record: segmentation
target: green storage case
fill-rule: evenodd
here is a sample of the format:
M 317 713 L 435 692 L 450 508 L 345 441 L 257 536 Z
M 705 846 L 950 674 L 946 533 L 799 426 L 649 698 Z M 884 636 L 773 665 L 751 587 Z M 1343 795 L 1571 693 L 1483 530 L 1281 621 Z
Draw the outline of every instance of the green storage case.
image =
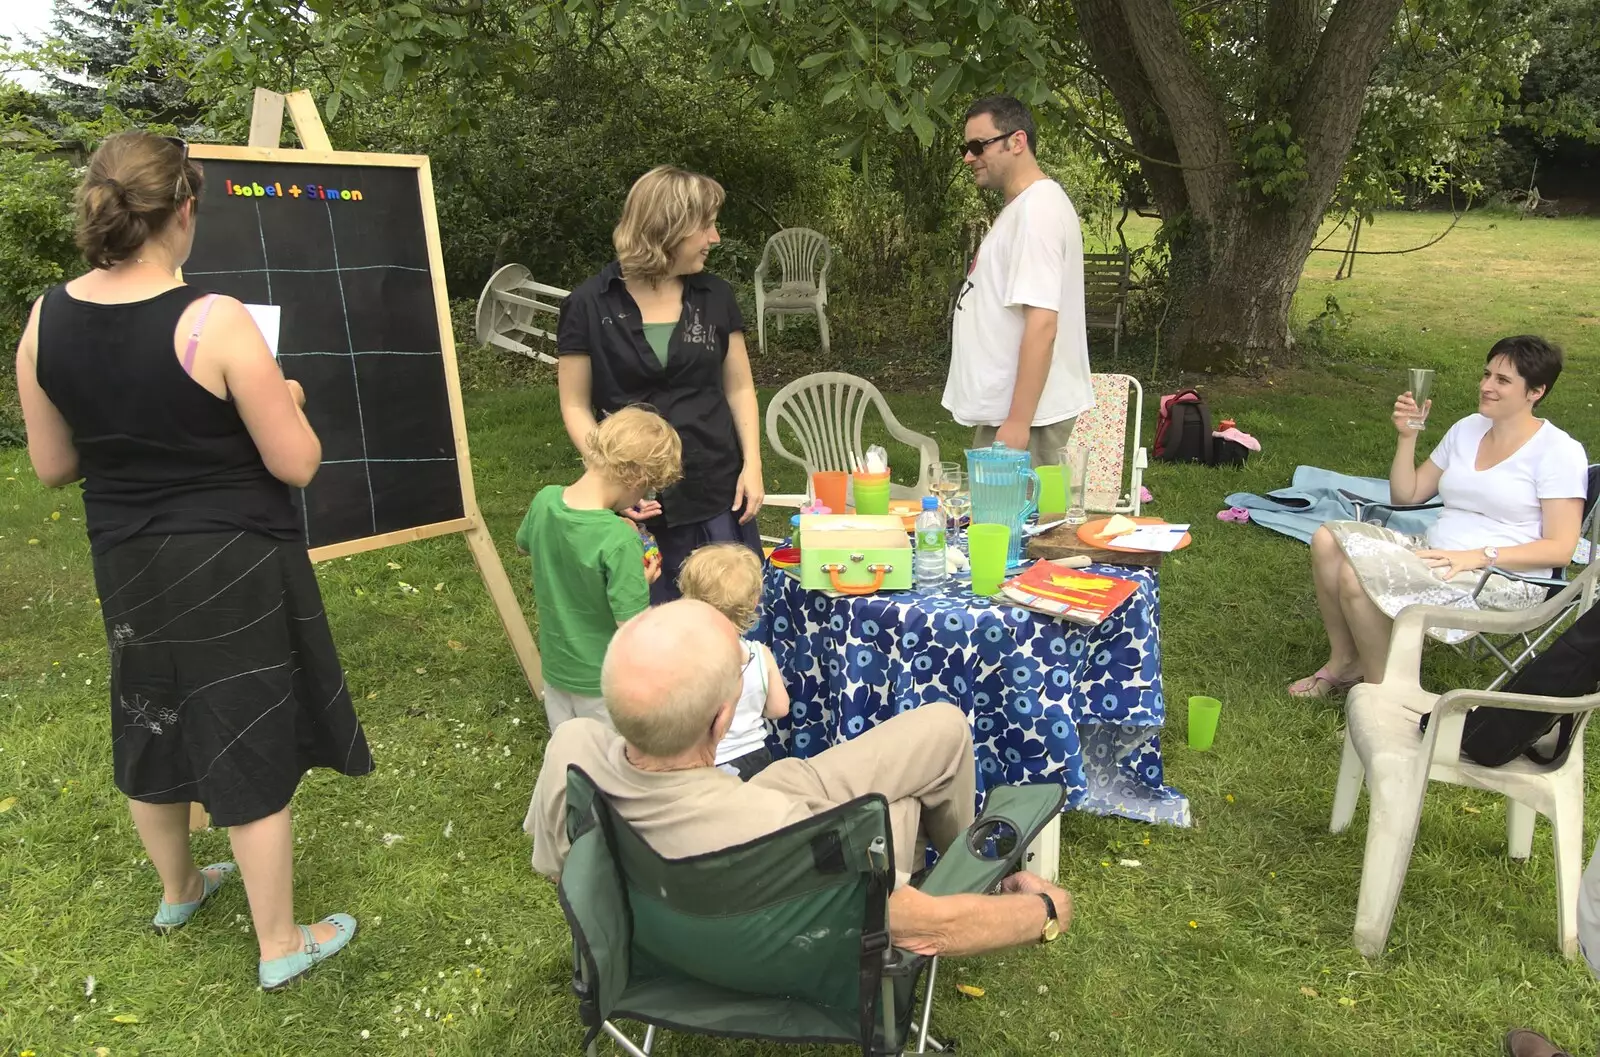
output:
M 912 547 L 901 517 L 891 515 L 802 515 L 800 520 L 801 582 L 806 589 L 851 594 L 906 590 L 912 588 Z

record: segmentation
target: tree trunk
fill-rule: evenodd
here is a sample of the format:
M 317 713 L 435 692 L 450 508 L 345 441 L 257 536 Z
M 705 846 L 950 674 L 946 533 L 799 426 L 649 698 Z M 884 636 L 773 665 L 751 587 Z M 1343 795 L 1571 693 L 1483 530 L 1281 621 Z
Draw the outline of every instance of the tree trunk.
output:
M 1386 45 L 1402 0 L 1336 0 L 1319 34 L 1314 0 L 1271 0 L 1266 21 L 1266 39 L 1251 124 L 1285 120 L 1304 156 L 1303 179 L 1295 190 L 1262 194 L 1241 162 L 1236 136 L 1248 136 L 1249 128 L 1232 131 L 1219 94 L 1203 72 L 1170 0 L 1073 0 L 1078 24 L 1095 68 L 1115 98 L 1159 208 L 1172 248 L 1166 340 L 1185 369 L 1230 371 L 1253 365 L 1290 349 L 1289 312 L 1300 275 L 1354 139 L 1371 74 Z
M 1282 355 L 1292 345 L 1288 327 L 1290 308 L 1321 212 L 1307 205 L 1284 203 L 1270 210 L 1259 205 L 1247 212 L 1238 201 L 1227 212 L 1238 218 L 1214 228 L 1187 231 L 1174 240 L 1169 280 L 1172 302 L 1163 343 L 1174 350 L 1177 364 L 1186 370 L 1227 371 L 1246 369 Z

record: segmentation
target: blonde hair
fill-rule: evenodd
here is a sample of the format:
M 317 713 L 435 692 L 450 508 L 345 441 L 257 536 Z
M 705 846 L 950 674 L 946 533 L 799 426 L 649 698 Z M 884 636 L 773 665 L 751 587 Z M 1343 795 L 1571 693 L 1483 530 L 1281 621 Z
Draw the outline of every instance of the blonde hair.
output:
M 762 588 L 762 562 L 749 547 L 736 543 L 720 543 L 703 546 L 693 551 L 680 567 L 677 583 L 683 596 L 703 601 L 715 608 L 743 633 L 756 625 Z
M 677 431 L 659 415 L 646 407 L 630 406 L 618 410 L 602 421 L 590 435 L 584 461 L 587 468 L 626 488 L 644 491 L 663 489 L 679 480 L 682 474 L 682 443 Z
M 113 134 L 95 151 L 76 193 L 77 218 L 75 239 L 87 262 L 94 268 L 106 268 L 135 256 L 146 242 L 166 228 L 185 201 L 198 198 L 203 186 L 203 174 L 198 164 L 188 159 L 185 149 L 174 142 L 141 130 Z
M 712 178 L 674 166 L 664 165 L 650 170 L 634 183 L 627 196 L 621 217 L 613 232 L 613 241 L 624 278 L 656 283 L 670 277 L 673 252 L 683 240 L 713 224 L 725 199 L 724 188 Z

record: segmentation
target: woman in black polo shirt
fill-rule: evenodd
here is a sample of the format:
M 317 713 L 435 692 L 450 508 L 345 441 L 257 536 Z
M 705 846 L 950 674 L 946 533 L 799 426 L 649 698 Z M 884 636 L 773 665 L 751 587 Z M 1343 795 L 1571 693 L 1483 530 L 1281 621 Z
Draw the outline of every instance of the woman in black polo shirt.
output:
M 697 547 L 713 542 L 741 542 L 761 554 L 756 516 L 764 500 L 759 441 L 759 408 L 744 338 L 742 316 L 730 284 L 704 272 L 706 257 L 720 239 L 714 226 L 725 192 L 712 178 L 663 165 L 643 175 L 631 188 L 613 238 L 619 258 L 575 289 L 562 306 L 558 331 L 558 381 L 561 411 L 567 432 L 581 452 L 599 417 L 632 404 L 650 404 L 680 433 L 683 449 L 683 479 L 655 500 L 646 500 L 628 513 L 654 532 L 662 555 L 662 574 L 652 586 L 652 603 L 678 598 L 676 575 L 683 560 Z

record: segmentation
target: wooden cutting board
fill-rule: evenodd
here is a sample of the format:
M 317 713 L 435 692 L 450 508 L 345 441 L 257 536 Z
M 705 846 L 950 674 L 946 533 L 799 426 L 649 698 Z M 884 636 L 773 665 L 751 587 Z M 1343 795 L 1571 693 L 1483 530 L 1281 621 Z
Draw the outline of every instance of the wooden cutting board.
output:
M 1093 562 L 1138 567 L 1159 568 L 1164 555 L 1160 553 L 1134 553 L 1126 551 L 1114 551 L 1084 544 L 1078 539 L 1077 526 L 1061 525 L 1029 539 L 1026 545 L 1026 555 L 1031 558 L 1053 559 L 1086 554 Z

